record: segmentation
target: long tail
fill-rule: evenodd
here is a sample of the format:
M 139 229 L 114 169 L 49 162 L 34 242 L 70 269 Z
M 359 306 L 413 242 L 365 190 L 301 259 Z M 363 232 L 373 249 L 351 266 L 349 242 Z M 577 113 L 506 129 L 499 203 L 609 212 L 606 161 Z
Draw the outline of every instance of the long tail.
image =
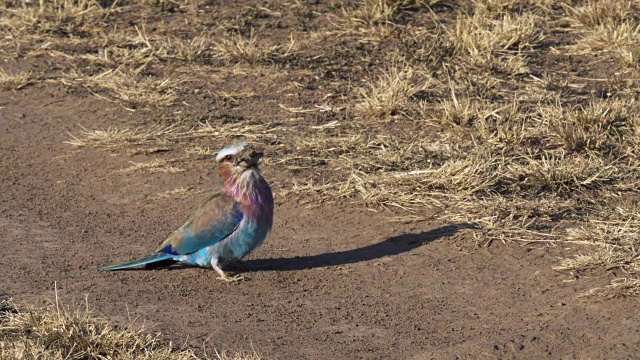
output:
M 150 264 L 169 260 L 173 260 L 175 255 L 159 252 L 138 260 L 137 260 L 117 265 L 113 265 L 99 268 L 97 270 L 107 271 L 111 271 L 127 269 L 138 266 Z

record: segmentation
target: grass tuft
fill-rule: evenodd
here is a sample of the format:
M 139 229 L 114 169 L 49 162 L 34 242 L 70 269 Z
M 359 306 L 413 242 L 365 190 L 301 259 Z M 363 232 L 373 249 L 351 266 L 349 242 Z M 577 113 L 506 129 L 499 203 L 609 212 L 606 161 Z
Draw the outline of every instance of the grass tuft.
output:
M 394 16 L 400 8 L 402 1 L 394 0 L 363 0 L 358 3 L 357 7 L 350 9 L 343 9 L 344 15 L 355 27 L 368 27 L 380 25 L 389 25 L 393 20 Z
M 202 357 L 186 346 L 178 347 L 162 339 L 162 333 L 151 334 L 143 327 L 139 327 L 131 323 L 123 326 L 114 324 L 98 317 L 90 310 L 87 301 L 82 308 L 72 310 L 59 303 L 56 291 L 56 302 L 49 302 L 45 307 L 19 306 L 9 300 L 0 300 L 0 358 L 5 359 L 119 359 L 144 360 L 163 359 L 172 360 L 209 359 L 209 356 Z M 259 360 L 260 356 L 254 352 L 247 354 L 239 353 L 229 354 L 215 350 L 214 360 Z
M 638 279 L 625 277 L 611 281 L 611 284 L 604 287 L 592 289 L 580 295 L 580 297 L 587 298 L 591 298 L 596 297 L 608 299 L 625 297 L 640 296 L 640 280 Z
M 626 138 L 633 136 L 632 132 L 639 118 L 634 114 L 635 104 L 621 101 L 605 101 L 601 102 L 592 102 L 585 107 L 579 106 L 573 109 L 564 109 L 557 107 L 541 109 L 542 116 L 549 124 L 551 130 L 561 141 L 564 148 L 573 151 L 600 151 L 612 153 L 623 153 Z
M 34 74 L 27 72 L 22 72 L 15 74 L 9 74 L 0 68 L 0 89 L 9 90 L 19 90 L 33 83 L 35 79 Z
M 501 74 L 512 76 L 527 73 L 528 69 L 523 51 L 534 48 L 544 37 L 539 26 L 540 18 L 535 15 L 528 14 L 518 15 L 511 15 L 507 14 L 496 20 L 484 16 L 479 13 L 471 17 L 462 16 L 457 19 L 454 30 L 449 31 L 450 41 L 454 46 L 456 56 L 470 66 L 481 71 L 488 70 Z
M 153 335 L 148 333 L 142 328 L 137 328 L 132 324 L 123 327 L 114 325 L 95 317 L 88 307 L 73 311 L 64 307 L 57 303 L 50 303 L 45 308 L 25 307 L 17 308 L 12 302 L 0 303 L 0 356 L 4 359 L 60 359 L 103 358 L 134 359 L 174 359 L 178 360 L 197 359 L 196 355 L 190 349 L 178 349 L 162 341 L 159 334 Z
M 369 118 L 382 118 L 390 116 L 403 115 L 407 116 L 410 109 L 410 103 L 415 102 L 414 95 L 423 90 L 429 85 L 429 79 L 424 80 L 424 76 L 420 76 L 416 70 L 409 66 L 400 66 L 393 66 L 383 70 L 376 80 L 366 87 L 358 89 L 361 98 L 361 102 L 355 105 L 355 109 L 361 116 Z
M 578 24 L 588 28 L 593 28 L 601 26 L 619 24 L 628 19 L 631 14 L 631 2 L 627 1 L 612 1 L 590 0 L 583 5 L 574 7 L 566 6 L 566 11 L 570 19 Z
M 294 49 L 295 43 L 292 37 L 290 43 L 286 48 L 280 45 L 273 45 L 265 43 L 259 40 L 256 34 L 252 31 L 247 39 L 239 35 L 235 35 L 228 39 L 224 39 L 215 43 L 214 47 L 215 55 L 229 61 L 238 63 L 243 62 L 249 64 L 253 64 L 272 61 L 278 59 L 286 58 Z
M 2 10 L 6 11 L 6 16 L 0 19 L 0 27 L 16 35 L 22 35 L 32 33 L 47 34 L 59 37 L 70 37 L 75 36 L 86 37 L 93 33 L 98 22 L 115 9 L 109 8 L 102 8 L 96 1 L 88 0 L 56 0 L 58 1 L 20 2 L 11 2 Z

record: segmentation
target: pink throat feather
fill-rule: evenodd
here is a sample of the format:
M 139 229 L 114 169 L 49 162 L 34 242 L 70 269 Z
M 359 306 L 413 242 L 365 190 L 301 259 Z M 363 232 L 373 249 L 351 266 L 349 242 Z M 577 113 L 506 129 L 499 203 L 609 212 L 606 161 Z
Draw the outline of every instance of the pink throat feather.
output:
M 219 171 L 221 180 L 222 178 L 224 192 L 242 205 L 243 210 L 247 216 L 256 215 L 265 206 L 270 206 L 272 202 L 270 187 L 262 177 L 258 168 L 245 169 L 238 171 L 228 164 L 221 164 Z

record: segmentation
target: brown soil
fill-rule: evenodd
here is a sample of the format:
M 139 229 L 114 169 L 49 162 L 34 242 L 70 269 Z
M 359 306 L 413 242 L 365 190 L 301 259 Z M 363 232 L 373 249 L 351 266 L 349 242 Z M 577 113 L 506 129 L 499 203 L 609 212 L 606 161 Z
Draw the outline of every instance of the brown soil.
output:
M 338 2 L 309 2 L 302 5 L 257 1 L 195 2 L 190 13 L 173 0 L 156 5 L 122 1 L 114 13 L 48 28 L 45 20 L 12 22 L 27 27 L 0 40 L 0 69 L 7 73 L 32 72 L 35 80 L 0 94 L 0 296 L 28 303 L 54 298 L 54 288 L 66 304 L 80 305 L 86 297 L 99 315 L 126 325 L 133 318 L 162 333 L 177 346 L 187 343 L 210 355 L 213 349 L 239 351 L 253 349 L 264 358 L 283 359 L 475 359 L 480 358 L 635 359 L 640 350 L 638 298 L 583 298 L 578 295 L 624 276 L 622 264 L 605 271 L 606 265 L 575 274 L 554 271 L 560 260 L 581 253 L 576 245 L 559 242 L 554 246 L 475 241 L 471 223 L 444 223 L 436 217 L 442 209 L 423 210 L 420 216 L 434 220 L 410 224 L 388 222 L 401 213 L 366 209 L 360 199 L 313 203 L 312 196 L 282 196 L 295 180 L 336 181 L 349 178 L 349 171 L 338 171 L 343 150 L 323 153 L 319 146 L 335 147 L 338 140 L 362 132 L 370 147 L 383 147 L 395 137 L 407 143 L 417 136 L 427 139 L 434 133 L 425 122 L 394 115 L 376 122 L 353 121 L 352 107 L 357 89 L 373 82 L 393 59 L 391 50 L 402 46 L 446 86 L 412 94 L 434 108 L 456 87 L 461 96 L 463 82 L 445 62 L 455 62 L 448 45 L 427 37 L 408 38 L 415 29 L 435 27 L 433 17 L 450 28 L 463 7 L 456 2 L 444 2 L 428 10 L 409 6 L 392 19 L 409 27 L 392 27 L 381 42 L 358 26 L 338 36 L 334 24 L 350 17 Z M 179 188 L 203 190 L 212 187 L 215 167 L 210 157 L 185 155 L 185 149 L 201 144 L 219 149 L 221 137 L 231 141 L 247 133 L 162 143 L 168 151 L 146 154 L 144 148 L 77 148 L 65 143 L 82 130 L 126 129 L 178 124 L 186 129 L 198 123 L 260 125 L 264 133 L 250 140 L 264 140 L 272 151 L 263 166 L 264 175 L 273 186 L 277 202 L 274 230 L 263 246 L 250 256 L 246 283 L 222 283 L 211 270 L 183 267 L 110 273 L 94 269 L 144 256 L 185 220 L 204 194 L 162 198 L 156 195 Z M 636 87 L 624 88 L 624 81 L 599 82 L 619 69 L 591 55 L 558 56 L 555 49 L 577 41 L 559 22 L 539 46 L 528 50 L 528 65 L 536 79 L 559 77 L 543 91 L 556 95 L 567 108 L 609 95 L 619 86 L 635 99 Z M 100 37 L 110 32 L 137 33 L 139 28 L 156 39 L 189 39 L 212 30 L 218 39 L 240 34 L 246 39 L 255 28 L 260 40 L 286 48 L 292 33 L 299 47 L 292 56 L 276 55 L 248 64 L 243 58 L 208 56 L 187 61 L 169 52 L 146 64 L 144 45 L 129 38 L 110 48 L 113 64 L 96 57 L 113 38 Z M 111 90 L 85 82 L 94 75 L 135 69 L 141 71 L 140 79 L 190 78 L 174 88 L 176 99 L 170 106 L 124 100 Z M 503 88 L 479 81 L 464 92 L 504 105 L 525 93 L 528 76 L 494 74 Z M 352 170 L 372 173 L 423 169 L 405 164 L 402 158 L 368 162 L 364 154 L 350 156 Z M 178 158 L 179 173 L 120 172 L 132 164 Z M 613 198 L 632 207 L 639 198 L 612 187 Z M 551 225 L 542 222 L 538 232 L 571 221 L 571 208 Z M 311 138 L 324 131 L 311 146 L 300 146 L 300 138 Z M 436 164 L 444 159 L 435 151 L 423 156 Z M 562 193 L 567 198 L 591 195 L 577 191 Z M 303 35 L 322 29 L 329 31 L 316 38 Z M 558 6 L 553 19 L 564 19 L 564 9 Z M 329 104 L 331 111 L 307 112 Z M 540 99 L 532 96 L 531 107 L 539 106 Z M 522 178 L 523 194 L 531 186 Z M 131 58 L 117 56 L 129 50 Z
M 278 184 L 283 179 L 273 164 L 264 166 L 265 177 L 274 184 L 278 197 L 275 227 L 265 244 L 252 255 L 250 263 L 260 268 L 245 273 L 250 281 L 232 285 L 216 280 L 213 271 L 191 268 L 152 271 L 98 272 L 94 267 L 127 260 L 146 254 L 186 218 L 202 194 L 176 200 L 150 200 L 150 195 L 183 186 L 209 187 L 214 165 L 206 161 L 195 162 L 185 172 L 173 174 L 116 174 L 132 160 L 141 162 L 146 155 L 129 156 L 121 151 L 77 150 L 63 143 L 81 124 L 88 128 L 136 126 L 134 114 L 87 95 L 66 94 L 51 86 L 39 85 L 17 92 L 0 92 L 1 119 L 0 124 L 0 230 L 3 252 L 0 262 L 0 291 L 18 301 L 32 302 L 53 295 L 55 282 L 61 297 L 76 305 L 86 296 L 99 314 L 120 321 L 136 317 L 177 343 L 187 342 L 205 349 L 253 349 L 266 358 L 294 359 L 357 358 L 377 359 L 408 358 L 635 358 L 640 348 L 638 298 L 601 301 L 577 299 L 576 295 L 595 286 L 606 285 L 616 273 L 572 279 L 551 269 L 567 249 L 495 244 L 488 247 L 474 247 L 466 224 L 423 223 L 410 225 L 388 223 L 383 212 L 376 213 L 348 203 L 307 208 L 294 199 L 279 197 Z

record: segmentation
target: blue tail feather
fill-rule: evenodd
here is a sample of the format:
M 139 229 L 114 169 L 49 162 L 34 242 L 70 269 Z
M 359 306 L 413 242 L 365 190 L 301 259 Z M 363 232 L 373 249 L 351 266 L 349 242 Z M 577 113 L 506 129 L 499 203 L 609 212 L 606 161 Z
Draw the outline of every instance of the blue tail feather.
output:
M 175 255 L 159 252 L 160 253 L 155 253 L 151 255 L 141 259 L 117 265 L 114 265 L 98 268 L 98 270 L 107 271 L 111 271 L 127 269 L 132 268 L 138 266 L 150 264 L 167 260 L 173 260 Z

